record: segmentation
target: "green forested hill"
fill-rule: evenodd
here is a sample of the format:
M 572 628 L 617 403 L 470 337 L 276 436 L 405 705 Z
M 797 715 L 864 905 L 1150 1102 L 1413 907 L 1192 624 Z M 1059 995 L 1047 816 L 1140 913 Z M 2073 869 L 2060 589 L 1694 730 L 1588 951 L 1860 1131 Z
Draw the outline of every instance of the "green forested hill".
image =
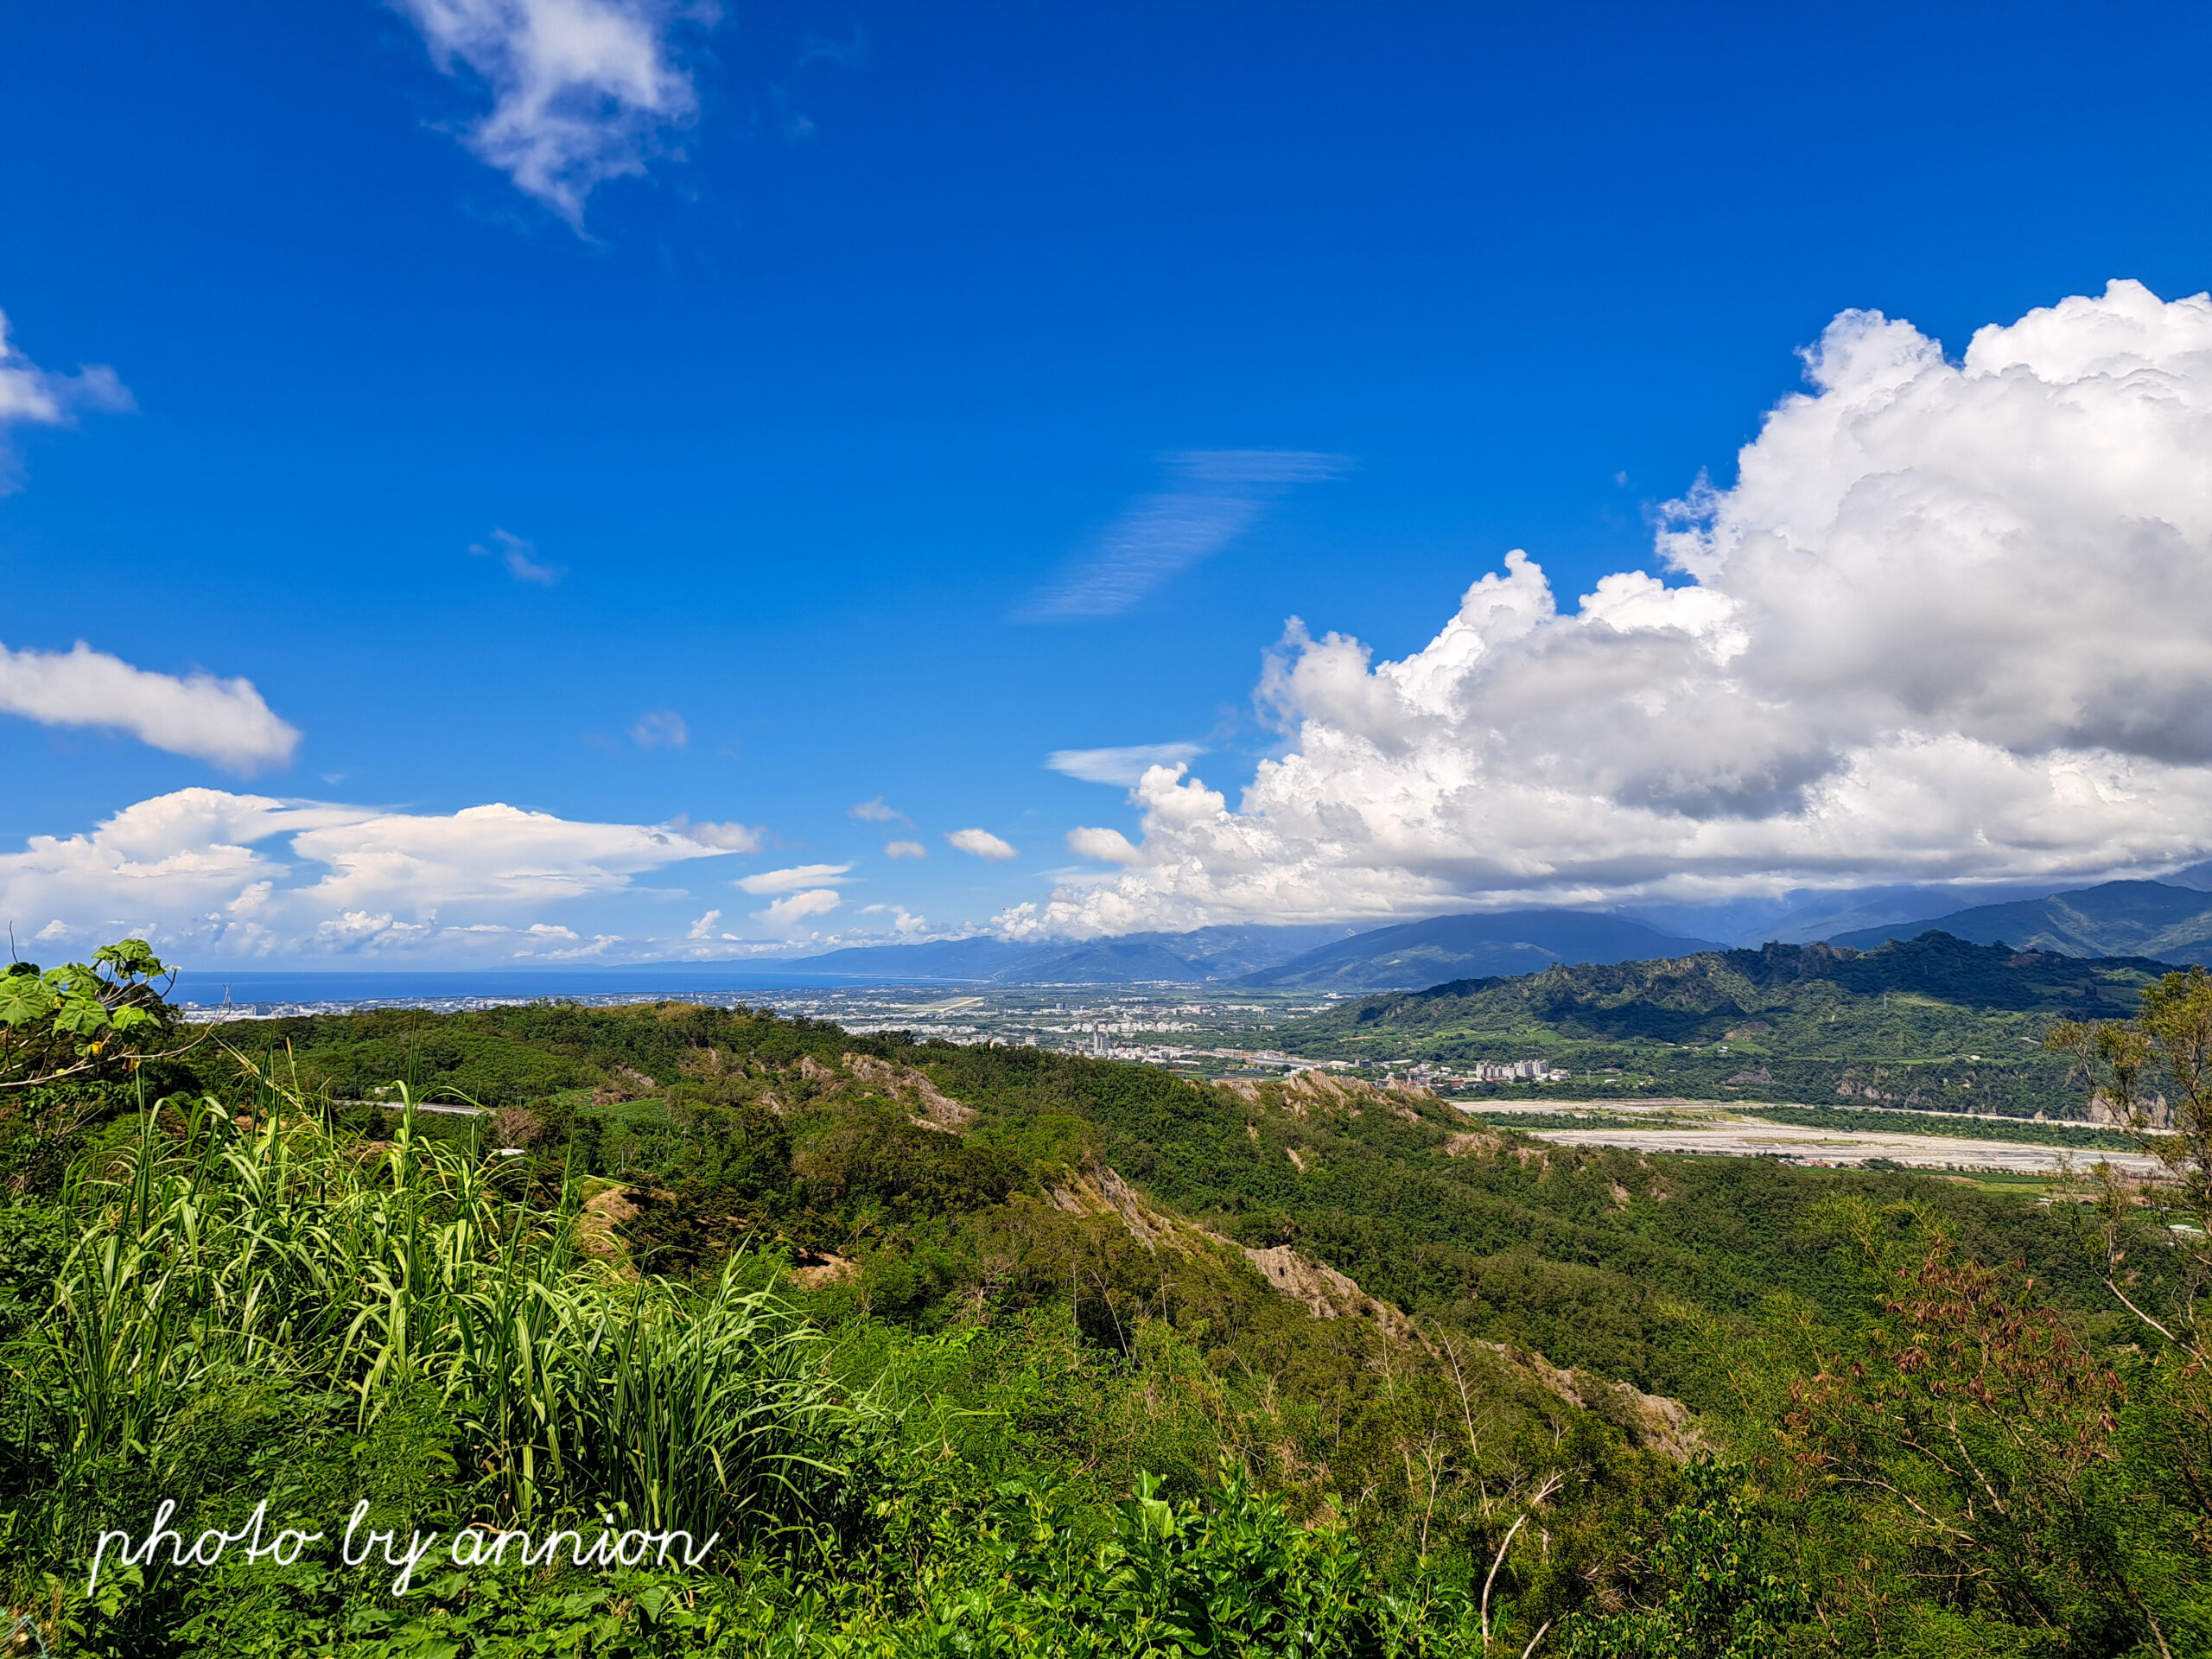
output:
M 1348 1086 L 1311 1074 L 1287 1084 L 1208 1086 L 1157 1070 L 1029 1049 L 853 1038 L 829 1025 L 673 1003 L 641 1012 L 540 1005 L 444 1016 L 401 1011 L 249 1023 L 225 1033 L 241 1059 L 284 1068 L 310 1090 L 354 1100 L 412 1071 L 417 1096 L 522 1108 L 542 1159 L 575 1154 L 586 1173 L 619 1178 L 659 1168 L 682 1172 L 675 1196 L 650 1203 L 639 1246 L 689 1268 L 747 1230 L 766 1230 L 801 1249 L 848 1253 L 884 1278 L 873 1305 L 908 1309 L 950 1269 L 910 1224 L 1050 1185 L 1040 1171 L 1109 1166 L 1156 1201 L 1246 1245 L 1308 1249 L 1402 1311 L 1452 1317 L 1471 1330 L 1665 1393 L 1695 1392 L 1693 1366 L 1662 1306 L 1741 1317 L 1780 1289 L 1818 1300 L 1833 1291 L 1823 1240 L 1803 1224 L 1810 1208 L 1840 1190 L 1929 1194 L 1980 1247 L 2033 1261 L 2048 1282 L 2070 1281 L 2072 1252 L 2057 1230 L 2010 1201 L 1895 1174 L 1798 1171 L 1761 1161 L 1678 1160 L 1664 1177 L 1634 1154 L 1471 1139 L 1461 1113 L 1422 1094 Z M 1977 954 L 1920 951 L 1873 969 L 1917 983 L 1988 978 L 1980 995 L 2015 1002 L 2100 980 L 2066 959 L 1992 975 Z M 887 1113 L 902 1096 L 863 1076 L 871 1065 L 910 1066 L 972 1113 L 956 1138 Z M 1724 986 L 1695 958 L 1536 976 L 1666 988 L 1681 1003 Z M 1870 983 L 1867 968 L 1819 946 L 1731 955 L 1773 985 L 1838 987 L 1804 970 L 1827 965 Z M 474 1121 L 454 1116 L 429 1125 L 443 1136 L 471 1134 Z M 1449 1004 L 1440 990 L 1394 1001 L 1433 1011 Z M 372 1125 L 377 1108 L 338 1109 Z M 711 1158 L 689 1150 L 704 1135 Z
M 1714 951 L 1659 961 L 1559 968 L 1515 978 L 1454 982 L 1419 992 L 1365 998 L 1281 1029 L 1285 1047 L 1319 1056 L 1452 1062 L 1543 1056 L 1580 1074 L 1614 1068 L 1625 1084 L 1654 1092 L 1827 1103 L 1853 1098 L 1932 1108 L 2080 1116 L 2084 1096 L 2039 1042 L 2053 1020 L 2123 1017 L 2167 964 L 2140 958 L 2091 959 L 1967 943 L 1938 932 L 1864 952 L 1824 944 Z
M 16 1096 L 0 1115 L 0 1592 L 41 1614 L 57 1652 L 161 1659 L 523 1655 L 1327 1655 L 1707 1652 L 1684 1596 L 1736 1608 L 1772 1652 L 1859 1652 L 1874 1632 L 1917 1630 L 1916 1651 L 2014 1653 L 2094 1615 L 2126 1643 L 2203 1623 L 2188 1491 L 2122 1469 L 2198 1469 L 2115 1394 L 2196 1409 L 2196 1376 L 2144 1355 L 2074 1212 L 1916 1176 L 1557 1147 L 1478 1124 L 1423 1092 L 1326 1077 L 1227 1085 L 1033 1049 L 922 1044 L 758 1014 L 673 1003 L 610 1011 L 548 1005 L 445 1016 L 392 1013 L 232 1026 L 167 1067 L 159 1103 L 123 1079 Z M 256 1500 L 313 1516 L 359 1492 L 388 1526 L 671 1513 L 724 1528 L 726 1560 L 706 1574 L 442 1572 L 406 1595 L 336 1567 L 119 1574 L 102 1600 L 75 1595 L 96 1531 L 171 1497 L 210 1524 L 234 1525 Z M 2101 1480 L 2137 1532 L 2115 1541 L 2065 1513 L 2019 1510 L 2037 1551 L 2034 1595 L 1930 1592 L 1918 1522 L 1802 1471 L 1916 1454 L 1881 1425 L 1903 1344 L 1913 1372 L 1974 1408 L 1957 1354 L 2040 1366 L 2037 1407 L 1982 1453 L 2025 1459 L 2020 1478 Z M 1968 957 L 1861 966 L 1829 954 L 1854 979 L 1900 969 L 2022 1018 L 2115 982 Z M 1804 962 L 1748 952 L 1744 986 L 1865 996 Z M 2143 1253 L 2130 1295 L 2173 1318 L 2179 1262 Z M 477 1100 L 480 1113 L 415 1113 L 406 1095 Z

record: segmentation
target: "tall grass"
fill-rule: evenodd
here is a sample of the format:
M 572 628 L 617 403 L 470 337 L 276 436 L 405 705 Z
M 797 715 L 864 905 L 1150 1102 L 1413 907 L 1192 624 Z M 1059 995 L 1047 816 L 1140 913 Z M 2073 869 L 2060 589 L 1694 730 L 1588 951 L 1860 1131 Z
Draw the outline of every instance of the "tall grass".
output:
M 396 1399 L 430 1389 L 443 1402 L 478 1499 L 502 1519 L 610 1509 L 638 1526 L 738 1536 L 820 1518 L 836 1503 L 843 1479 L 836 1456 L 854 1421 L 824 1376 L 817 1338 L 767 1289 L 745 1287 L 736 1262 L 709 1288 L 622 1275 L 579 1249 L 574 1186 L 552 1212 L 530 1210 L 501 1193 L 496 1169 L 416 1134 L 410 1107 L 391 1145 L 376 1153 L 335 1139 L 296 1097 L 241 1128 L 218 1102 L 178 1099 L 143 1114 L 136 1141 L 105 1168 L 79 1171 L 65 1197 L 85 1229 L 58 1278 L 49 1315 L 19 1351 L 46 1376 L 44 1433 L 63 1473 L 120 1459 L 159 1464 L 187 1405 L 205 1391 L 245 1377 L 343 1397 L 364 1430 Z

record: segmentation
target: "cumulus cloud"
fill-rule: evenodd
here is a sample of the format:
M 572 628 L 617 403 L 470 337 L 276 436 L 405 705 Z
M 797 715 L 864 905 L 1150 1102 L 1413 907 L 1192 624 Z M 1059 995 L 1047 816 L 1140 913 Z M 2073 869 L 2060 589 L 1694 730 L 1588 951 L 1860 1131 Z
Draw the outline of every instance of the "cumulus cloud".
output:
M 245 678 L 220 679 L 201 672 L 181 677 L 144 671 L 79 641 L 67 653 L 0 648 L 0 709 L 52 726 L 101 728 L 122 731 L 152 747 L 208 761 L 241 775 L 289 762 L 302 734 L 275 715 L 252 684 Z
M 468 129 L 466 142 L 475 153 L 581 232 L 586 200 L 594 187 L 610 178 L 641 174 L 672 130 L 696 117 L 698 98 L 690 79 L 676 63 L 673 40 L 676 28 L 686 20 L 711 25 L 720 15 L 712 4 L 677 4 L 666 0 L 393 0 L 420 29 L 438 69 L 449 74 L 463 65 L 486 84 L 493 96 L 493 110 Z
M 696 941 L 710 939 L 722 913 L 719 909 L 710 909 L 691 925 L 686 936 L 687 939 Z
M 44 371 L 10 343 L 5 314 L 0 314 L 0 494 L 17 487 L 17 463 L 8 435 L 16 426 L 71 424 L 79 410 L 127 411 L 136 407 L 130 395 L 112 369 L 101 365 L 82 365 L 74 375 Z
M 790 893 L 800 888 L 817 887 L 844 878 L 851 865 L 817 863 L 754 874 L 739 879 L 734 885 L 748 893 L 758 895 Z
M 920 842 L 911 840 L 894 840 L 886 844 L 884 850 L 886 856 L 894 859 L 919 859 L 927 857 L 926 849 Z
M 1253 525 L 1268 505 L 1294 484 L 1329 477 L 1343 469 L 1342 457 L 1299 452 L 1259 451 L 1200 451 L 1170 456 L 1171 487 L 1141 499 L 1050 584 L 1033 595 L 1016 620 L 1036 621 L 1096 619 L 1118 614 L 1132 607 L 1177 574 L 1223 550 Z
M 468 551 L 480 556 L 497 556 L 512 578 L 520 582 L 549 586 L 557 583 L 563 573 L 559 569 L 537 559 L 535 543 L 496 527 L 490 534 L 493 547 L 471 543 Z
M 847 815 L 855 820 L 877 823 L 911 822 L 906 814 L 887 805 L 883 797 L 880 795 L 873 799 L 849 806 Z
M 777 899 L 763 911 L 753 912 L 754 918 L 778 931 L 787 931 L 807 918 L 836 909 L 842 901 L 840 894 L 833 889 L 817 888 L 797 892 Z
M 1656 549 L 1670 581 L 1640 570 L 1609 575 L 1562 611 L 1539 564 L 1519 551 L 1468 589 L 1458 613 L 1422 652 L 1379 664 L 1358 640 L 1292 626 L 1260 689 L 1291 739 L 1283 758 L 1262 763 L 1236 808 L 1179 764 L 1147 770 L 1131 793 L 1145 817 L 1141 862 L 1114 880 L 1006 913 L 1001 931 L 1090 933 L 1229 920 L 1377 917 L 1492 904 L 1707 899 L 1868 882 L 2078 879 L 2186 863 L 2212 843 L 2212 297 L 2163 302 L 2139 283 L 2120 282 L 1976 334 L 1958 363 L 1904 321 L 1846 312 L 1805 355 L 1810 389 L 1772 410 L 1726 490 L 1701 483 L 1670 509 Z
M 957 849 L 989 861 L 1009 860 L 1018 856 L 1015 848 L 996 836 L 979 828 L 967 828 L 947 833 L 945 840 Z
M 1092 749 L 1053 751 L 1045 763 L 1051 769 L 1084 782 L 1132 786 L 1151 766 L 1187 763 L 1205 752 L 1203 746 L 1191 741 Z
M 575 931 L 543 916 L 554 905 L 632 891 L 634 875 L 720 851 L 662 827 L 571 821 L 498 803 L 432 815 L 194 788 L 149 799 L 119 811 L 86 835 L 33 836 L 22 852 L 0 855 L 0 916 L 27 924 L 45 917 L 83 937 L 136 932 L 189 959 L 333 952 L 383 954 L 483 933 L 512 931 L 514 954 L 543 954 L 541 944 L 575 941 Z M 602 950 L 612 938 L 600 935 L 581 950 Z
M 1142 855 L 1120 831 L 1109 828 L 1080 827 L 1067 833 L 1066 843 L 1070 850 L 1080 856 L 1109 863 L 1133 865 L 1142 861 Z

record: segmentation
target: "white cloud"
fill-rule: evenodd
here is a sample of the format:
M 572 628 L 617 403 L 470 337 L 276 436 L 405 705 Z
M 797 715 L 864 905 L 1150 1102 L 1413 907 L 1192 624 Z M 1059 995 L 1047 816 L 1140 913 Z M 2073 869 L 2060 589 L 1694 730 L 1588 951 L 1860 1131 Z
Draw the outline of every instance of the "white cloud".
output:
M 75 935 L 115 937 L 133 930 L 194 964 L 200 960 L 340 951 L 378 954 L 431 946 L 479 949 L 468 941 L 512 928 L 530 955 L 544 941 L 574 939 L 575 931 L 541 918 L 549 906 L 631 892 L 633 875 L 718 851 L 662 828 L 575 822 L 496 804 L 438 816 L 192 788 L 143 801 L 116 814 L 87 835 L 33 836 L 22 852 L 0 855 L 0 919 L 48 917 Z
M 738 879 L 734 885 L 747 893 L 757 895 L 787 893 L 804 887 L 817 887 L 843 878 L 852 867 L 849 864 L 824 864 L 806 865 L 754 874 Z
M 837 907 L 842 901 L 840 894 L 832 889 L 817 888 L 795 893 L 774 901 L 766 910 L 753 912 L 754 918 L 778 931 L 787 930 L 808 918 L 824 913 Z
M 896 935 L 903 938 L 914 938 L 926 934 L 928 928 L 926 918 L 910 912 L 902 906 L 880 903 L 863 906 L 859 913 L 865 915 L 890 913 L 894 917 L 893 925 Z
M 667 828 L 690 840 L 719 850 L 747 853 L 758 852 L 765 843 L 766 831 L 760 828 L 736 823 L 690 823 L 681 814 Z
M 0 314 L 0 494 L 17 487 L 17 462 L 7 439 L 10 428 L 24 425 L 68 425 L 79 410 L 128 411 L 136 407 L 130 395 L 111 368 L 101 365 L 84 365 L 73 376 L 42 370 L 10 342 L 5 314 Z
M 680 715 L 673 710 L 663 709 L 646 712 L 629 728 L 632 739 L 641 748 L 672 747 L 680 748 L 688 746 L 690 735 L 688 726 Z
M 1141 861 L 1143 855 L 1121 832 L 1109 828 L 1079 827 L 1067 833 L 1066 843 L 1070 850 L 1080 856 L 1102 861 L 1132 866 Z
M 879 796 L 870 800 L 855 804 L 848 808 L 848 817 L 856 820 L 878 823 L 912 822 L 906 814 L 887 805 L 882 796 Z
M 1539 566 L 1518 552 L 1468 590 L 1459 613 L 1421 652 L 1377 664 L 1358 640 L 1292 627 L 1261 689 L 1294 740 L 1283 759 L 1262 763 L 1236 809 L 1178 765 L 1147 771 L 1132 793 L 1144 814 L 1143 866 L 1002 916 L 1001 931 L 1098 932 L 1233 920 L 1386 916 L 1486 904 L 1707 898 L 1887 880 L 2068 880 L 2184 863 L 2212 844 L 2212 297 L 2164 303 L 2135 283 L 1979 332 L 1957 365 L 1910 326 L 1869 312 L 1840 315 L 1806 358 L 1813 390 L 1774 409 L 1725 492 L 1701 484 L 1674 508 L 1658 546 L 1678 585 L 1639 571 L 1609 575 L 1562 613 Z
M 698 99 L 690 77 L 674 62 L 672 32 L 683 21 L 713 23 L 720 14 L 713 5 L 671 3 L 671 0 L 392 0 L 419 28 L 442 73 L 464 64 L 486 84 L 493 97 L 493 110 L 469 129 L 467 142 L 474 152 L 580 231 L 589 191 L 609 178 L 641 174 L 671 130 L 696 116 Z
M 712 938 L 723 912 L 718 909 L 710 909 L 692 925 L 686 936 L 689 940 L 704 940 Z
M 1009 860 L 1018 856 L 1016 849 L 1002 839 L 981 828 L 967 828 L 947 833 L 945 840 L 957 849 L 990 861 Z
M 144 671 L 79 642 L 67 653 L 0 648 L 0 709 L 49 725 L 119 729 L 155 747 L 208 761 L 241 774 L 289 761 L 302 734 L 273 714 L 252 683 L 244 678 L 219 679 L 202 672 L 180 677 Z
M 1122 613 L 1184 569 L 1220 551 L 1255 523 L 1268 505 L 1294 484 L 1332 476 L 1344 468 L 1343 458 L 1328 454 L 1268 451 L 1200 451 L 1170 457 L 1177 481 L 1169 489 L 1143 499 L 1103 534 L 1088 552 L 1070 563 L 1054 582 L 1034 594 L 1016 620 L 1037 621 L 1100 618 Z
M 895 840 L 885 844 L 884 852 L 887 856 L 894 859 L 922 859 L 927 856 L 926 848 L 920 842 L 913 840 Z
M 1046 767 L 1082 781 L 1131 787 L 1153 766 L 1172 766 L 1190 761 L 1206 752 L 1201 745 L 1192 741 L 1081 750 L 1059 750 L 1047 755 Z
M 480 543 L 471 543 L 468 550 L 473 555 L 499 557 L 512 577 L 518 581 L 549 586 L 557 583 L 563 573 L 558 568 L 537 560 L 535 543 L 495 527 L 489 537 L 497 546 L 490 549 Z

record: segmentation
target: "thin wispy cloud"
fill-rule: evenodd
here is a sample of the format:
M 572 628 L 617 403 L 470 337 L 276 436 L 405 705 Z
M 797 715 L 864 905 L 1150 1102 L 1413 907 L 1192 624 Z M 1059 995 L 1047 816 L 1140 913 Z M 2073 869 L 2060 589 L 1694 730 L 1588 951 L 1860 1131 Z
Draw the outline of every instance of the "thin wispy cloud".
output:
M 488 539 L 494 544 L 470 543 L 469 550 L 474 556 L 498 557 L 512 578 L 520 582 L 548 586 L 556 584 L 563 573 L 560 569 L 538 560 L 535 543 L 500 529 L 493 529 Z
M 1159 744 L 1055 751 L 1046 756 L 1046 767 L 1084 782 L 1133 787 L 1152 766 L 1185 765 L 1207 751 L 1195 741 Z
M 847 809 L 847 816 L 857 821 L 878 823 L 912 823 L 906 814 L 887 804 L 883 797 L 880 795 L 870 800 L 853 804 Z
M 1128 609 L 1180 572 L 1222 550 L 1254 525 L 1269 505 L 1294 485 L 1334 476 L 1348 464 L 1342 456 L 1306 452 L 1225 450 L 1187 452 L 1171 457 L 1172 486 L 1138 502 L 1052 583 L 1034 593 L 1014 620 L 1030 621 L 1076 620 L 1114 616 Z
M 761 828 L 737 823 L 690 822 L 686 815 L 680 814 L 666 827 L 671 831 L 697 843 L 721 850 L 745 853 L 759 852 L 766 842 L 766 831 Z
M 32 425 L 66 426 L 73 423 L 79 410 L 90 410 L 128 412 L 136 407 L 130 394 L 112 369 L 102 365 L 82 365 L 73 375 L 47 372 L 11 345 L 5 315 L 0 313 L 0 494 L 18 487 L 18 465 L 8 438 L 12 428 Z
M 696 117 L 699 100 L 690 78 L 676 62 L 674 31 L 686 22 L 710 27 L 721 16 L 713 3 L 671 4 L 669 0 L 392 0 L 419 28 L 439 72 L 452 75 L 464 67 L 484 83 L 493 96 L 492 110 L 467 128 L 464 140 L 471 150 L 581 232 L 589 192 L 609 178 L 643 174 L 649 160 L 664 150 L 670 133 Z
M 749 894 L 762 895 L 790 893 L 804 888 L 823 887 L 842 880 L 851 868 L 849 864 L 816 863 L 759 873 L 738 879 L 734 885 Z
M 630 729 L 631 739 L 641 748 L 651 749 L 663 747 L 682 748 L 688 746 L 690 736 L 688 726 L 681 715 L 673 710 L 664 709 L 650 711 L 641 715 Z

